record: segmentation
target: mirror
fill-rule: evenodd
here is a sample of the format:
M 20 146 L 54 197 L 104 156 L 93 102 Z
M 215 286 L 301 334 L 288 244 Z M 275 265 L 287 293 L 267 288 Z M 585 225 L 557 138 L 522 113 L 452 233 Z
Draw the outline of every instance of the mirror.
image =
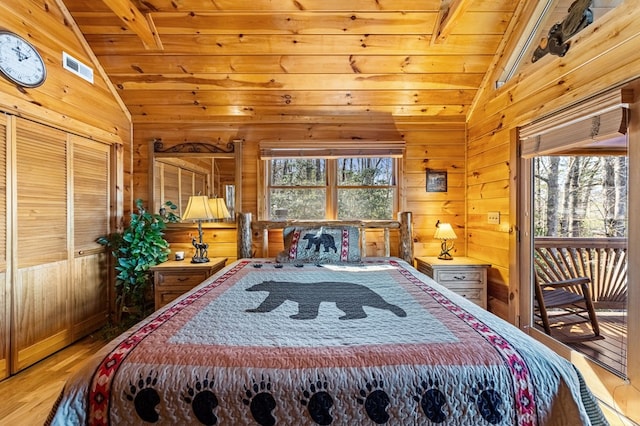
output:
M 225 145 L 199 142 L 187 142 L 167 147 L 159 138 L 153 141 L 151 168 L 150 197 L 153 202 L 154 212 L 159 212 L 162 205 L 169 200 L 178 206 L 177 214 L 181 216 L 185 209 L 191 195 L 206 195 L 211 198 L 223 198 L 232 217 L 226 221 L 233 222 L 241 199 L 241 141 L 233 141 Z

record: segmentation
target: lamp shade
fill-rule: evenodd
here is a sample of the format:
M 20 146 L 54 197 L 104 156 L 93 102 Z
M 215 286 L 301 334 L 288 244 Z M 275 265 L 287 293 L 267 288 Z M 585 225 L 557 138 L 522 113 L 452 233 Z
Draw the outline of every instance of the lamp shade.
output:
M 188 202 L 187 206 L 182 216 L 182 220 L 207 220 L 215 218 L 214 214 L 212 211 L 208 202 L 208 196 L 190 196 Z
M 223 198 L 209 198 L 208 202 L 211 210 L 215 219 L 223 219 L 230 218 L 231 216 L 228 210 Z
M 457 237 L 450 223 L 440 223 L 436 228 L 434 236 L 435 239 L 446 240 L 452 240 L 457 238 Z

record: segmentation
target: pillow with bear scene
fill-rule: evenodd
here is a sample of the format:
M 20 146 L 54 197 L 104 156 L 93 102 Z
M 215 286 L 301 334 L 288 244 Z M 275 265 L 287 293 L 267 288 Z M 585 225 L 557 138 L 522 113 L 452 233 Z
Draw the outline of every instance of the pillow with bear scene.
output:
M 277 255 L 276 261 L 283 263 L 291 262 L 310 263 L 333 263 L 360 262 L 361 258 L 359 242 L 359 231 L 357 227 L 345 226 L 347 227 L 330 227 L 310 228 L 288 227 L 283 230 L 284 250 Z

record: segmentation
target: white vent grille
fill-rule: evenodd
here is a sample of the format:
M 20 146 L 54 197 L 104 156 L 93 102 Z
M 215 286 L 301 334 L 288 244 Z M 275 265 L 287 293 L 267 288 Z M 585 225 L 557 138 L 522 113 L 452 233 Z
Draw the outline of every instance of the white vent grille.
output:
M 67 70 L 93 84 L 93 69 L 84 64 L 75 58 L 71 56 L 65 52 L 63 52 L 63 67 Z

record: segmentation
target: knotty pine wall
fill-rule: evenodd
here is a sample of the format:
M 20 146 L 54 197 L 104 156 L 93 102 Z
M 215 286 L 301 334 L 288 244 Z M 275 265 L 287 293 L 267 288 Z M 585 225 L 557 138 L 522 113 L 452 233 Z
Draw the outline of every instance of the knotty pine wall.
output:
M 257 219 L 258 169 L 258 146 L 260 140 L 343 140 L 347 143 L 360 140 L 394 140 L 405 139 L 407 147 L 401 193 L 401 210 L 414 212 L 415 256 L 438 255 L 441 243 L 432 238 L 437 220 L 451 222 L 458 235 L 456 255 L 464 255 L 466 250 L 465 217 L 465 123 L 421 123 L 384 120 L 356 122 L 338 117 L 331 117 L 317 123 L 245 124 L 240 125 L 207 123 L 144 123 L 134 124 L 134 197 L 148 199 L 150 178 L 149 173 L 149 146 L 154 138 L 162 138 L 165 147 L 188 141 L 194 141 L 225 144 L 231 140 L 242 139 L 243 143 L 242 211 L 251 213 Z M 448 191 L 444 193 L 426 193 L 426 168 L 448 171 Z M 195 228 L 184 235 L 171 234 L 180 244 L 190 240 L 195 233 Z M 234 257 L 235 253 L 222 253 L 215 254 Z M 210 236 L 205 235 L 205 239 L 215 238 L 212 231 Z M 260 237 L 255 235 L 254 248 Z M 376 244 L 368 239 L 367 244 Z M 275 246 L 270 243 L 270 249 Z
M 0 4 L 0 27 L 15 32 L 33 44 L 42 55 L 47 67 L 47 78 L 42 86 L 32 89 L 19 88 L 4 78 L 0 78 L 0 109 L 30 118 L 36 121 L 106 142 L 126 145 L 130 143 L 131 124 L 128 113 L 121 105 L 119 98 L 115 97 L 108 82 L 100 76 L 99 69 L 94 69 L 94 85 L 87 82 L 62 68 L 62 52 L 64 51 L 93 68 L 92 53 L 85 48 L 84 39 L 80 40 L 75 34 L 73 24 L 67 21 L 55 1 L 39 0 L 3 0 Z
M 468 123 L 467 214 L 468 254 L 493 264 L 489 274 L 489 310 L 512 322 L 517 322 L 519 296 L 516 251 L 517 222 L 516 199 L 516 128 L 573 103 L 640 76 L 640 35 L 637 30 L 640 11 L 635 1 L 627 1 L 575 36 L 569 51 L 563 59 L 549 54 L 527 70 L 515 76 L 499 90 L 494 90 L 492 84 L 487 84 Z M 490 225 L 486 222 L 488 211 L 501 211 L 501 225 Z M 498 77 L 494 75 L 488 81 L 496 81 Z
M 625 83 L 634 82 L 629 87 L 634 90 L 635 100 L 632 105 L 629 136 L 630 180 L 629 208 L 628 273 L 630 283 L 627 318 L 627 380 L 622 380 L 586 359 L 551 341 L 546 342 L 577 365 L 595 395 L 636 422 L 640 421 L 640 393 L 638 389 L 640 343 L 638 339 L 640 319 L 640 295 L 635 285 L 640 272 L 637 253 L 640 249 L 638 224 L 640 220 L 640 198 L 638 194 L 639 171 L 637 162 L 640 157 L 640 128 L 638 122 L 640 103 L 640 34 L 638 27 L 640 12 L 637 0 L 627 0 L 574 37 L 571 47 L 565 57 L 546 56 L 496 91 L 488 84 L 477 103 L 478 107 L 468 121 L 468 167 L 467 171 L 468 189 L 467 209 L 469 244 L 469 255 L 484 259 L 493 265 L 489 273 L 489 310 L 518 324 L 520 299 L 525 283 L 519 283 L 518 253 L 517 168 L 516 129 L 538 118 L 615 87 L 628 87 Z M 485 219 L 488 210 L 501 210 L 503 223 L 499 226 L 487 226 Z M 489 81 L 497 80 L 495 74 Z

